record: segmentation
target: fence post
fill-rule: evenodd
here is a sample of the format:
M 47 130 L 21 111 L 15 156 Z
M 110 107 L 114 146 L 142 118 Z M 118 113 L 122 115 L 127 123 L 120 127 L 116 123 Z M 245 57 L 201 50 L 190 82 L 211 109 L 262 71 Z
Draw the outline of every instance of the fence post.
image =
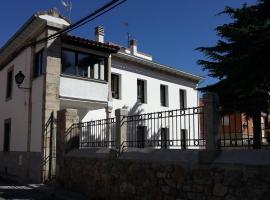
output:
M 126 122 L 128 114 L 128 110 L 126 109 L 117 109 L 115 110 L 116 124 L 116 146 L 117 148 L 121 148 L 121 147 L 127 140 L 127 124 Z
M 219 116 L 218 103 L 219 105 L 218 95 L 214 93 L 207 92 L 207 93 L 203 95 L 204 105 L 204 114 L 205 130 L 206 150 L 201 156 L 201 161 L 205 162 L 209 162 L 213 161 L 216 157 L 218 153 L 219 145 L 220 140 L 219 139 L 218 128 L 219 130 Z
M 66 132 L 70 127 L 73 123 L 77 123 L 79 122 L 79 118 L 77 112 L 79 112 L 75 109 L 65 109 L 57 112 L 57 124 L 56 143 L 56 178 L 59 179 L 59 176 L 61 171 L 61 167 L 63 167 L 64 163 L 65 150 L 66 138 Z

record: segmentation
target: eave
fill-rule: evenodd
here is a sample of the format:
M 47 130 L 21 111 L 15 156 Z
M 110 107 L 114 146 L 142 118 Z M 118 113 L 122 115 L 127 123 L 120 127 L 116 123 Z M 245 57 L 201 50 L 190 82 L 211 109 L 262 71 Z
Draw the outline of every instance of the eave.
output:
M 24 49 L 26 44 L 32 41 L 34 35 L 39 34 L 41 29 L 42 30 L 46 27 L 46 23 L 44 20 L 37 18 L 34 14 L 6 43 L 1 49 L 0 52 L 0 71 L 3 68 L 10 62 Z
M 187 79 L 187 80 L 198 83 L 202 80 L 204 79 L 204 77 L 196 75 L 176 69 L 172 67 L 165 65 L 152 61 L 151 61 L 141 58 L 128 54 L 121 52 L 117 52 L 119 53 L 112 55 L 115 56 L 117 58 L 119 58 L 130 62 L 134 62 L 148 67 L 151 69 L 159 71 L 163 73 L 164 73 L 181 78 Z
M 120 47 L 118 46 L 113 45 L 99 42 L 92 40 L 90 40 L 83 38 L 75 36 L 70 36 L 72 35 L 63 34 L 65 35 L 61 35 L 61 39 L 62 43 L 70 44 L 72 45 L 81 47 L 98 51 L 100 51 L 108 53 L 117 53 L 120 49 Z

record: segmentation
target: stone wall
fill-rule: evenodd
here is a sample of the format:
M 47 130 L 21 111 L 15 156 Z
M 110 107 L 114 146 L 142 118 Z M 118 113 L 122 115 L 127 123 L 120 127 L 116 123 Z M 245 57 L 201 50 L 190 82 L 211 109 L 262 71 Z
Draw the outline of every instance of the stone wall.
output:
M 130 159 L 120 159 L 100 158 L 73 156 L 65 156 L 64 163 L 64 167 L 60 172 L 58 178 L 58 182 L 67 189 L 83 193 L 92 198 L 103 199 L 149 199 L 153 200 L 164 199 L 218 200 L 255 199 L 260 199 L 265 200 L 270 198 L 270 166 L 250 166 L 237 164 L 195 164 L 186 164 L 177 162 L 140 160 Z

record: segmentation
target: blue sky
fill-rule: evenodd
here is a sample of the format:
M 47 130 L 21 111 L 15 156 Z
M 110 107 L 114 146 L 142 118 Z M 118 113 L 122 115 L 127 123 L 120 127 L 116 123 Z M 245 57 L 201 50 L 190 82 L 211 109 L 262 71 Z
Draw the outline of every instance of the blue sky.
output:
M 147 53 L 152 54 L 155 61 L 172 66 L 185 71 L 200 75 L 205 76 L 206 80 L 200 85 L 202 86 L 213 83 L 215 81 L 207 76 L 207 72 L 202 72 L 201 67 L 196 64 L 197 60 L 204 57 L 201 53 L 194 50 L 198 46 L 211 46 L 215 44 L 218 38 L 214 30 L 216 26 L 221 25 L 231 21 L 226 15 L 217 16 L 217 13 L 221 12 L 225 6 L 239 7 L 245 3 L 250 4 L 255 4 L 257 0 L 128 0 L 126 3 L 75 31 L 73 34 L 85 37 L 90 39 L 94 39 L 94 27 L 100 25 L 105 27 L 105 40 L 124 45 L 127 43 L 126 28 L 123 22 L 129 22 L 129 30 L 133 37 L 138 40 L 138 50 Z M 0 47 L 2 47 L 5 43 L 33 13 L 42 10 L 47 10 L 53 7 L 57 7 L 64 14 L 66 14 L 59 0 L 1 0 L 0 13 Z M 73 9 L 71 15 L 71 19 L 75 21 L 85 16 L 110 0 L 72 0 L 73 4 Z

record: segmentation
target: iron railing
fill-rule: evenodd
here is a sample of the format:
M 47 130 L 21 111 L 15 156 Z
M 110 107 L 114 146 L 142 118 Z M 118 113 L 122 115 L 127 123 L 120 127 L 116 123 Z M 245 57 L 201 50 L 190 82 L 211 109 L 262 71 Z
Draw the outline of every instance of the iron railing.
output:
M 246 148 L 253 148 L 254 137 L 253 123 L 252 118 L 247 118 L 245 114 L 241 113 L 225 114 L 220 113 L 220 118 L 219 132 L 220 140 L 220 147 L 223 148 L 233 148 L 237 147 Z M 270 146 L 270 139 L 269 128 L 266 124 L 264 119 L 265 115 L 261 114 L 261 145 L 264 146 Z
M 115 129 L 115 125 L 116 121 L 115 118 L 107 118 L 109 119 L 105 119 L 85 122 L 73 124 L 68 130 L 66 134 L 66 151 L 77 148 L 96 147 L 110 147 L 115 146 L 115 136 L 116 132 Z
M 53 112 L 52 112 L 44 127 L 43 137 L 42 150 L 43 155 L 42 158 L 42 176 L 43 182 L 47 182 L 51 181 L 55 178 L 56 158 L 56 120 L 54 116 Z
M 125 124 L 126 130 L 123 136 L 125 140 L 123 144 L 121 135 L 121 144 L 117 144 L 129 148 L 149 148 L 192 149 L 198 149 L 205 148 L 206 143 L 205 138 L 205 120 L 208 120 L 203 107 L 193 107 L 189 108 L 149 113 L 132 115 L 123 118 L 124 120 L 118 123 L 116 122 L 116 118 L 112 118 L 92 121 L 81 123 L 73 124 L 67 132 L 66 139 L 66 143 L 67 151 L 76 148 L 99 147 L 116 147 L 116 135 L 117 125 L 121 126 Z M 254 139 L 253 138 L 253 130 L 252 119 L 247 118 L 243 113 L 224 114 L 220 109 L 219 118 L 219 127 L 218 131 L 219 143 L 219 148 L 232 148 L 236 147 L 249 148 L 253 148 Z M 262 123 L 262 138 L 261 142 L 262 146 L 270 146 L 270 137 L 269 126 Z
M 143 114 L 128 116 L 126 121 L 127 125 L 127 137 L 125 147 L 132 147 L 143 148 L 147 147 L 164 148 L 175 148 L 188 149 L 192 148 L 196 149 L 201 148 L 205 146 L 205 137 L 200 130 L 204 128 L 204 115 L 202 107 L 194 107 L 190 108 L 186 108 L 182 109 L 165 111 Z

